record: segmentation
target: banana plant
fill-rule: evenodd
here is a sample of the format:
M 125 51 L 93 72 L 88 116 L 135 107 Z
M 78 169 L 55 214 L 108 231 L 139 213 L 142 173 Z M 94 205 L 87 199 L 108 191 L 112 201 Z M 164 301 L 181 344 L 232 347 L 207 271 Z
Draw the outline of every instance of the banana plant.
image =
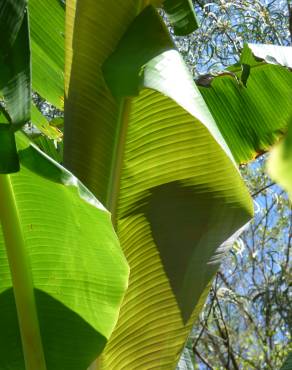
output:
M 78 3 L 67 1 L 66 38 L 64 164 L 82 180 L 110 211 L 120 242 L 131 269 L 129 285 L 115 330 L 98 362 L 99 369 L 174 368 L 193 322 L 201 308 L 222 255 L 226 249 L 223 242 L 250 219 L 252 212 L 252 205 L 232 156 L 205 103 L 185 66 L 156 10 L 151 6 L 136 8 L 132 1 L 106 2 L 85 1 Z
M 193 322 L 200 312 L 221 259 L 240 229 L 252 216 L 252 203 L 236 165 L 249 160 L 273 143 L 287 127 L 287 118 L 291 112 L 289 100 L 291 74 L 284 68 L 254 60 L 247 49 L 241 63 L 220 76 L 207 78 L 207 86 L 196 86 L 155 7 L 162 6 L 169 15 L 177 34 L 186 34 L 198 27 L 190 0 L 171 1 L 95 0 L 66 0 L 66 22 L 63 2 L 56 0 L 30 0 L 27 9 L 25 0 L 18 10 L 12 6 L 13 0 L 6 0 L 0 7 L 1 25 L 9 42 L 5 47 L 19 49 L 11 54 L 11 60 L 0 68 L 1 89 L 5 102 L 2 106 L 3 128 L 0 164 L 11 196 L 11 201 L 1 208 L 2 233 L 0 237 L 1 275 L 6 277 L 0 284 L 0 318 L 3 322 L 5 337 L 0 334 L 0 368 L 35 370 L 84 370 L 98 357 L 89 369 L 170 369 L 175 368 Z M 14 130 L 30 120 L 30 78 L 33 91 L 65 112 L 64 150 L 64 169 Z M 25 268 L 31 300 L 23 317 L 30 316 L 36 331 L 37 351 L 26 345 L 20 317 L 23 302 L 17 303 L 17 287 L 13 279 L 13 256 L 9 257 L 10 244 L 5 234 L 7 212 L 14 207 L 21 243 L 22 256 L 19 261 L 26 260 Z M 264 85 L 275 90 L 280 109 L 268 122 L 269 114 L 262 116 L 271 101 L 264 95 L 265 108 L 259 104 Z M 16 25 L 29 16 L 30 50 L 28 33 L 18 33 Z M 44 122 L 39 124 L 45 134 L 56 139 L 60 137 Z M 22 61 L 23 79 L 11 66 Z M 10 32 L 28 39 L 17 44 Z M 8 82 L 12 78 L 20 78 L 16 89 Z M 32 120 L 40 122 L 38 113 L 33 106 Z M 249 108 L 254 121 L 241 115 Z M 128 279 L 128 263 L 130 268 L 129 285 L 121 306 Z M 7 198 L 3 190 L 0 201 Z
M 112 213 L 114 223 L 131 270 L 130 281 L 116 328 L 98 363 L 98 368 L 174 368 L 192 322 L 200 310 L 216 268 L 214 262 L 220 261 L 220 244 L 240 226 L 228 228 L 235 220 L 242 224 L 248 220 L 251 208 L 248 198 L 242 193 L 242 185 L 231 186 L 229 181 L 239 178 L 233 162 L 242 163 L 253 158 L 274 143 L 286 129 L 291 109 L 291 73 L 284 68 L 245 60 L 217 79 L 203 93 L 204 101 L 193 83 L 155 10 L 148 7 L 135 10 L 131 2 L 99 4 L 83 2 L 84 8 L 68 1 L 66 36 L 65 111 L 65 142 L 64 163 L 99 196 Z M 280 108 L 269 118 L 270 105 L 276 104 L 275 97 L 269 97 L 265 86 L 273 87 Z M 251 63 L 247 88 L 240 79 L 242 75 L 241 65 Z M 238 208 L 229 198 L 235 189 L 241 192 L 236 197 L 242 205 Z M 224 84 L 220 101 L 215 85 L 217 81 Z M 92 9 L 90 14 L 85 12 L 86 7 Z M 265 75 L 271 77 L 266 82 Z

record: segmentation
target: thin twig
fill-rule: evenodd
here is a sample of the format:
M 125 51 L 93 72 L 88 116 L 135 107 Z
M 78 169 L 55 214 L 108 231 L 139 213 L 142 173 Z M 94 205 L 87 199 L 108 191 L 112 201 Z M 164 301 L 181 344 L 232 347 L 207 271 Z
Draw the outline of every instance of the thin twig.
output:
M 251 194 L 252 198 L 254 198 L 259 194 L 270 187 L 276 184 L 274 183 L 276 182 L 273 182 L 267 185 L 255 192 L 256 193 Z

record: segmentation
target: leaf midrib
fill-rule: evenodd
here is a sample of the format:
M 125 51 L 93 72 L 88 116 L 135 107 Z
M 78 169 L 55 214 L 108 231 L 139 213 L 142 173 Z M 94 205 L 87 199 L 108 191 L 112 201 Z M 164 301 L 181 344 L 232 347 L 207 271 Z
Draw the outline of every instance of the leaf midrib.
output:
M 122 171 L 124 154 L 125 147 L 130 115 L 131 108 L 132 98 L 128 97 L 122 97 L 118 103 L 118 115 L 113 148 L 110 170 L 109 181 L 106 194 L 105 205 L 111 213 L 112 217 L 112 222 L 115 228 L 117 223 L 117 211 L 121 180 Z M 149 0 L 138 0 L 136 14 L 137 16 L 145 7 L 151 3 Z
M 121 177 L 123 164 L 124 152 L 126 141 L 127 132 L 129 123 L 131 106 L 131 98 L 122 98 L 119 103 L 118 112 L 118 116 L 114 142 L 113 150 L 110 169 L 109 182 L 107 189 L 106 201 L 105 201 L 107 209 L 111 212 L 112 216 L 112 221 L 115 227 L 116 226 L 117 218 L 117 209 L 119 193 L 120 189 Z

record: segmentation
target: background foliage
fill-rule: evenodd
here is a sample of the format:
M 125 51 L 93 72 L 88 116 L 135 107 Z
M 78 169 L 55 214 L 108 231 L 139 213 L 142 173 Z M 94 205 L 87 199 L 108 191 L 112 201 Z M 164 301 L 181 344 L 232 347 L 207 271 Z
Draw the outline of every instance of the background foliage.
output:
M 192 346 L 197 362 L 202 368 L 219 369 L 278 369 L 287 355 L 291 341 L 292 318 L 291 271 L 291 254 L 292 220 L 291 207 L 286 193 L 271 181 L 265 173 L 265 157 L 260 157 L 255 164 L 245 166 L 241 171 L 252 194 L 256 205 L 256 211 L 255 218 L 234 245 L 224 260 L 215 280 L 207 302 L 198 323 L 194 326 L 191 338 Z
M 191 35 L 184 37 L 180 37 L 174 36 L 176 44 L 184 57 L 190 69 L 195 77 L 201 74 L 213 71 L 217 71 L 234 63 L 239 60 L 239 56 L 244 42 L 257 43 L 268 43 L 288 46 L 291 42 L 291 35 L 289 29 L 289 24 L 290 0 L 217 0 L 213 1 L 203 0 L 193 1 L 199 20 L 200 27 Z
M 291 252 L 292 222 L 291 205 L 285 192 L 271 181 L 265 171 L 266 156 L 262 156 L 254 163 L 241 166 L 241 172 L 254 199 L 256 211 L 255 217 L 225 258 L 218 273 L 203 311 L 190 336 L 178 368 L 183 369 L 195 368 L 206 369 L 279 369 L 288 353 L 292 330 Z M 194 2 L 200 21 L 200 28 L 190 36 L 182 38 L 175 37 L 176 42 L 195 78 L 201 74 L 219 71 L 238 60 L 244 42 L 265 43 L 284 45 L 291 45 L 291 6 L 289 1 L 234 1 L 217 0 L 212 2 L 206 1 L 198 1 Z

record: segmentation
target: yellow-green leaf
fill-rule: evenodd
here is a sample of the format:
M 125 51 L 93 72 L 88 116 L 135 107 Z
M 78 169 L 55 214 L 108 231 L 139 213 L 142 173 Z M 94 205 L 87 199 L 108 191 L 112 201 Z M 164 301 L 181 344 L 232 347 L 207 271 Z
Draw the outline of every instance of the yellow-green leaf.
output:
M 86 0 L 81 2 L 67 1 L 66 59 L 65 139 L 64 162 L 111 210 L 121 244 L 131 269 L 129 288 L 125 297 L 117 326 L 99 362 L 101 368 L 107 369 L 174 368 L 194 319 L 198 314 L 208 293 L 208 289 L 226 246 L 223 242 L 248 220 L 252 213 L 252 205 L 231 154 L 208 109 L 178 53 L 172 44 L 165 49 L 164 40 L 169 38 L 156 12 L 148 7 L 124 33 L 135 15 L 136 6 L 130 0 L 101 2 Z M 104 63 L 106 81 L 114 77 L 109 88 L 105 83 L 101 68 Z M 125 86 L 125 90 L 117 86 L 122 79 Z M 131 80 L 127 82 L 123 77 L 126 72 Z M 109 90 L 115 91 L 116 100 Z M 128 97 L 133 92 L 139 96 Z

